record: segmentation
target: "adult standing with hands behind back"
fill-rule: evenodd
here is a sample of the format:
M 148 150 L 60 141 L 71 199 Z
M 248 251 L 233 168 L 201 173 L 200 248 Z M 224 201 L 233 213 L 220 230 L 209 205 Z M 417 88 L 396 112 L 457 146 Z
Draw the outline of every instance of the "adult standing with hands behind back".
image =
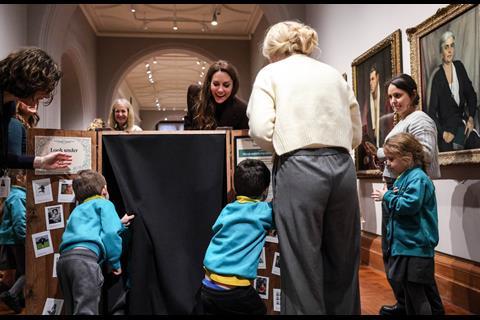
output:
M 211 65 L 207 72 L 202 86 L 194 85 L 189 86 L 187 96 L 188 111 L 184 121 L 184 129 L 210 130 L 214 130 L 218 127 L 231 127 L 236 130 L 241 129 L 248 129 L 248 119 L 246 115 L 246 103 L 236 96 L 239 88 L 238 74 L 236 68 L 229 62 L 222 60 L 218 60 Z
M 360 260 L 360 221 L 355 168 L 349 151 L 361 144 L 362 134 L 359 106 L 352 90 L 337 70 L 310 57 L 317 49 L 318 37 L 316 31 L 304 24 L 292 21 L 285 21 L 273 25 L 268 31 L 263 43 L 263 54 L 271 63 L 258 72 L 247 108 L 250 129 L 249 134 L 261 148 L 275 152 L 276 157 L 273 170 L 273 206 L 278 233 L 282 272 L 281 291 L 281 314 L 360 314 L 360 300 L 358 272 Z
M 48 54 L 39 48 L 32 47 L 19 50 L 10 54 L 4 59 L 0 61 L 0 168 L 22 168 L 31 169 L 35 168 L 48 169 L 54 169 L 65 168 L 72 163 L 71 156 L 63 152 L 53 152 L 43 156 L 30 156 L 19 154 L 10 153 L 8 150 L 8 123 L 10 119 L 15 113 L 16 102 L 19 101 L 29 106 L 34 106 L 42 102 L 45 106 L 51 103 L 54 91 L 62 75 L 58 66 Z

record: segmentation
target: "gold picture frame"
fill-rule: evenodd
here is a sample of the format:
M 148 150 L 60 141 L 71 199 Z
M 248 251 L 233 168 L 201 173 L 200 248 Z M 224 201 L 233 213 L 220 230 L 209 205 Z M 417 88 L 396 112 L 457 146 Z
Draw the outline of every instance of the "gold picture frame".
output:
M 446 123 L 450 117 L 442 117 L 439 110 L 444 107 L 443 102 L 455 96 L 443 86 L 438 85 L 440 76 L 442 61 L 442 44 L 446 43 L 447 36 L 446 32 L 451 31 L 454 36 L 454 53 L 452 58 L 458 77 L 460 87 L 465 86 L 461 83 L 468 83 L 467 79 L 471 82 L 471 88 L 468 94 L 459 93 L 464 96 L 465 105 L 464 110 L 476 109 L 476 113 L 473 118 L 476 131 L 480 133 L 480 107 L 479 103 L 480 83 L 480 29 L 480 9 L 478 4 L 452 4 L 440 9 L 433 15 L 416 26 L 406 30 L 410 44 L 410 52 L 411 74 L 417 83 L 420 97 L 420 108 L 437 121 L 438 137 L 440 151 L 439 156 L 439 165 L 451 165 L 480 163 L 480 148 L 478 144 L 471 141 L 480 141 L 476 139 L 467 141 L 468 135 L 463 141 L 464 145 L 463 149 L 450 150 L 442 144 L 442 133 L 447 125 Z M 471 89 L 475 91 L 476 99 L 472 98 Z M 461 100 L 459 104 L 463 106 L 462 98 L 456 98 Z M 460 88 L 460 92 L 465 92 L 464 88 Z M 442 100 L 442 105 L 435 102 Z M 445 85 L 449 84 L 444 80 Z
M 392 33 L 361 55 L 352 62 L 352 78 L 353 88 L 359 104 L 362 121 L 362 128 L 363 136 L 361 145 L 355 149 L 356 169 L 358 178 L 370 178 L 381 177 L 382 173 L 375 164 L 375 158 L 367 153 L 364 146 L 366 141 L 369 141 L 378 147 L 383 146 L 383 140 L 393 126 L 393 111 L 387 101 L 384 87 L 384 83 L 396 75 L 402 73 L 402 62 L 401 31 L 398 29 Z

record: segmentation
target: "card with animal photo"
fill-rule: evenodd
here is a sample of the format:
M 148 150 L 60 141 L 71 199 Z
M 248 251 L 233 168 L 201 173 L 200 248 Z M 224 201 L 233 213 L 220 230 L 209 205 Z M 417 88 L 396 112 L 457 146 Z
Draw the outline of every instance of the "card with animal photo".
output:
M 46 179 L 32 180 L 32 186 L 34 198 L 34 203 L 37 204 L 53 201 L 51 182 L 49 178 L 44 178 Z

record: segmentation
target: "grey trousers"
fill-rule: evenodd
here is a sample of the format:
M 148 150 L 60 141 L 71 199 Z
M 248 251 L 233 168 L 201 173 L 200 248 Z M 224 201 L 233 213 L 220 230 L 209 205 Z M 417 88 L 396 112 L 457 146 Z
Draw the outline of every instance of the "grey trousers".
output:
M 273 207 L 276 226 L 279 238 L 281 281 L 281 314 L 338 314 L 353 315 L 360 314 L 359 270 L 360 256 L 360 218 L 355 167 L 348 152 L 334 148 L 322 148 L 320 149 L 301 149 L 279 157 L 275 162 L 273 170 Z
M 65 315 L 99 315 L 99 305 L 104 278 L 100 267 L 97 261 L 98 259 L 95 253 L 87 249 L 73 249 L 61 254 L 57 264 L 57 275 L 64 298 Z

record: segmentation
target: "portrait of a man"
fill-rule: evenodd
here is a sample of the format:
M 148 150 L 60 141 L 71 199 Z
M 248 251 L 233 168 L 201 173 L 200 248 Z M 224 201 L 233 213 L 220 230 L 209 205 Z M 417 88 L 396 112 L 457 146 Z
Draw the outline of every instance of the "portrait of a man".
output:
M 380 74 L 377 68 L 376 64 L 372 64 L 369 71 L 369 94 L 367 99 L 365 99 L 363 110 L 363 117 L 362 124 L 364 127 L 366 141 L 373 143 L 377 148 L 381 147 L 386 136 L 393 126 L 393 113 L 389 104 L 386 103 L 385 94 L 382 90 L 380 84 Z
M 375 150 L 383 146 L 385 138 L 394 126 L 394 114 L 387 98 L 384 84 L 395 75 L 401 72 L 401 32 L 398 30 L 393 33 L 357 58 L 352 62 L 353 84 L 354 90 L 360 107 L 360 111 L 362 122 L 362 143 L 356 150 L 356 162 L 357 170 L 379 170 L 375 152 L 374 154 L 369 150 Z

